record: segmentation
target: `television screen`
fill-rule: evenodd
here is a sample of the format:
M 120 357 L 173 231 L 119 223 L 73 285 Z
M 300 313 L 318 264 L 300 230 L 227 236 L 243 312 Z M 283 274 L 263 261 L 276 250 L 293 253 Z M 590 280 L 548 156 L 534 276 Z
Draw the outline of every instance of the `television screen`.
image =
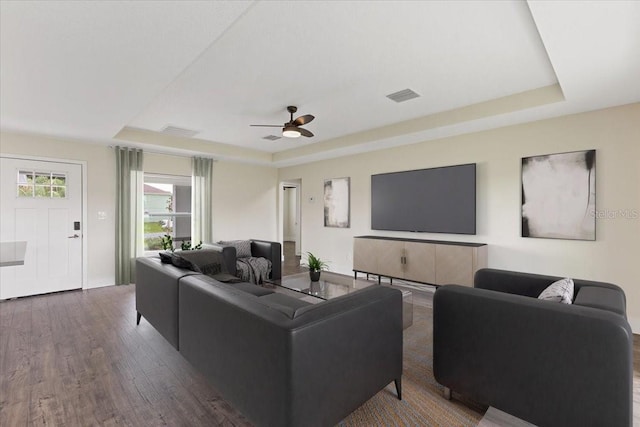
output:
M 375 230 L 383 230 L 464 234 L 476 234 L 476 164 L 461 165 L 390 173 L 371 175 L 371 228 Z

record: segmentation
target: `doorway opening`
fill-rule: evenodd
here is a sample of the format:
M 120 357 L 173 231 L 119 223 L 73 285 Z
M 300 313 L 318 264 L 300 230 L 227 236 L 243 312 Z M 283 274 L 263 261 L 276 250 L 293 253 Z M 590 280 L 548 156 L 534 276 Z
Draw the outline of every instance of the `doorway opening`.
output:
M 301 205 L 301 178 L 294 180 L 290 180 L 281 183 L 281 214 L 282 221 L 281 226 L 283 254 L 283 274 L 286 275 L 297 273 L 305 270 L 300 265 L 302 246 Z

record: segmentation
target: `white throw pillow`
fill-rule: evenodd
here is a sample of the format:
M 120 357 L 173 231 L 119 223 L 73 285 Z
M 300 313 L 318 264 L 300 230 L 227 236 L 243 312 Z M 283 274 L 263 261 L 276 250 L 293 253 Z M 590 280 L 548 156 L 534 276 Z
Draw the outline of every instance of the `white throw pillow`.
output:
M 571 304 L 573 300 L 574 292 L 574 283 L 572 279 L 568 278 L 564 278 L 553 283 L 549 286 L 539 295 L 538 299 L 560 302 L 566 304 Z

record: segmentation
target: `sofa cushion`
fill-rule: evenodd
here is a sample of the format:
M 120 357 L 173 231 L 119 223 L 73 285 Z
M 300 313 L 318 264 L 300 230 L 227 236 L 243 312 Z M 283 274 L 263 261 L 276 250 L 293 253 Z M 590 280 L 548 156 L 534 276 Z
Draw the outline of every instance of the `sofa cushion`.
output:
M 189 279 L 192 281 L 196 280 L 210 284 L 230 295 L 234 295 L 240 297 L 248 303 L 251 301 L 260 305 L 279 312 L 289 318 L 292 319 L 296 309 L 308 305 L 309 303 L 283 294 L 279 294 L 267 289 L 254 284 L 244 282 L 238 283 L 222 283 L 211 276 L 203 275 L 199 275 L 195 278 Z
M 251 240 L 235 240 L 233 241 L 221 241 L 217 243 L 226 246 L 232 246 L 236 248 L 236 257 L 239 258 L 252 257 L 251 246 Z
M 566 304 L 571 304 L 573 300 L 574 292 L 574 284 L 573 280 L 569 278 L 565 278 L 557 281 L 548 286 L 538 297 L 538 299 L 560 302 Z
M 243 291 L 259 297 L 269 295 L 274 293 L 274 291 L 268 289 L 251 283 L 244 282 L 240 282 L 232 285 L 235 289 L 239 289 Z
M 297 309 L 313 304 L 281 293 L 271 293 L 273 294 L 266 295 L 259 298 L 260 302 L 266 305 L 279 310 L 291 318 L 293 318 Z
M 219 272 L 221 273 L 209 274 L 207 276 L 211 277 L 216 280 L 223 283 L 238 283 L 242 282 L 241 278 L 238 277 L 228 273 Z
M 616 290 L 600 287 L 584 286 L 580 288 L 573 304 L 578 305 L 601 309 L 608 310 L 626 317 L 626 310 L 624 297 L 622 293 Z

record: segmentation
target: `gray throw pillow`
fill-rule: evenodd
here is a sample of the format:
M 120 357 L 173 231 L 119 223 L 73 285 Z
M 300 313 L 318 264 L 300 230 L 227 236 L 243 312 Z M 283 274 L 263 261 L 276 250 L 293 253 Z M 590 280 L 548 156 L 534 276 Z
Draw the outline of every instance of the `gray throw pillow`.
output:
M 224 246 L 232 246 L 236 248 L 236 257 L 241 258 L 252 257 L 251 248 L 251 240 L 235 240 L 233 241 L 223 241 L 217 242 Z
M 187 259 L 183 258 L 181 254 L 184 251 L 177 251 L 172 253 L 171 252 L 170 259 L 172 264 L 177 267 L 191 270 L 195 271 L 193 266 L 191 262 Z
M 173 259 L 174 257 L 173 252 L 167 251 L 162 251 L 164 252 L 159 252 L 159 256 L 161 260 L 162 263 L 166 263 L 171 264 L 173 263 Z
M 201 250 L 191 250 L 175 252 L 172 260 L 174 265 L 183 268 L 187 268 L 193 271 L 209 275 L 215 274 L 223 272 L 223 261 L 220 252 L 216 250 L 209 250 L 203 249 Z
M 572 279 L 568 278 L 564 278 L 553 283 L 549 286 L 539 295 L 538 299 L 560 302 L 566 304 L 572 304 L 574 293 L 574 283 Z

